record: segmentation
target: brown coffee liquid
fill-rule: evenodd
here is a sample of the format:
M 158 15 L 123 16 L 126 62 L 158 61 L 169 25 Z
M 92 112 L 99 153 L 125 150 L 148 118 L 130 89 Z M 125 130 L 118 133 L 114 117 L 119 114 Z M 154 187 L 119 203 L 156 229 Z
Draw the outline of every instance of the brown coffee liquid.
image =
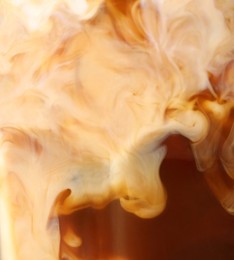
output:
M 61 234 L 66 225 L 70 225 L 82 240 L 81 246 L 77 248 L 72 248 L 61 242 L 61 256 L 63 251 L 70 250 L 77 256 L 77 259 L 98 260 L 166 260 L 192 260 L 202 260 L 217 259 L 230 260 L 234 259 L 234 216 L 229 215 L 220 205 L 210 190 L 203 176 L 203 173 L 197 171 L 194 161 L 192 161 L 187 141 L 181 138 L 176 137 L 168 140 L 167 143 L 171 148 L 175 142 L 180 142 L 180 146 L 181 154 L 186 151 L 183 155 L 185 159 L 179 158 L 174 159 L 171 157 L 178 157 L 175 152 L 169 152 L 166 159 L 161 166 L 160 175 L 168 194 L 167 206 L 164 212 L 158 217 L 151 219 L 142 219 L 124 211 L 120 206 L 118 201 L 113 202 L 105 208 L 101 210 L 97 210 L 89 208 L 79 211 L 69 216 L 61 217 Z

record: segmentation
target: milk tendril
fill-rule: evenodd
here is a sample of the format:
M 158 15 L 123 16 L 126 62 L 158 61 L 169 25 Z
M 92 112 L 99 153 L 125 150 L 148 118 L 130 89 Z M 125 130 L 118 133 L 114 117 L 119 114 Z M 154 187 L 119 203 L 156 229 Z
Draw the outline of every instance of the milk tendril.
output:
M 234 138 L 233 117 L 234 95 L 234 0 L 131 0 L 127 1 L 113 0 L 0 0 L 0 127 L 1 137 L 0 150 L 1 238 L 2 260 L 59 260 L 60 233 L 58 216 L 67 215 L 86 207 L 101 208 L 114 200 L 119 200 L 124 209 L 142 218 L 151 218 L 160 214 L 166 206 L 166 193 L 159 176 L 160 166 L 167 152 L 167 148 L 163 143 L 169 136 L 177 134 L 189 139 L 198 169 L 202 171 L 213 192 L 225 209 L 234 214 Z M 68 228 L 64 240 L 79 248 L 83 238 L 76 237 Z M 71 255 L 69 259 L 76 259 Z

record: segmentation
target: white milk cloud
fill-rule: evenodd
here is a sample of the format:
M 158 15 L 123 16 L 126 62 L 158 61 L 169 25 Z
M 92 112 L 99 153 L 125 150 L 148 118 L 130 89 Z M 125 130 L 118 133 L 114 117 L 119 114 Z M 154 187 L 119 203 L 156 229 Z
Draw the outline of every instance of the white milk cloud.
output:
M 1 155 L 0 159 L 1 223 L 1 243 L 5 249 L 2 256 L 3 260 L 47 259 L 52 260 L 59 259 L 60 232 L 58 216 L 71 213 L 85 207 L 101 208 L 113 200 L 118 199 L 124 209 L 143 218 L 155 217 L 163 211 L 166 203 L 166 193 L 159 177 L 160 166 L 168 149 L 161 144 L 169 135 L 180 134 L 190 140 L 198 168 L 203 172 L 215 195 L 229 212 L 234 213 L 233 175 L 233 134 L 232 119 L 234 78 L 234 4 L 233 0 L 219 1 L 165 0 L 119 1 L 103 0 L 87 1 L 51 0 L 47 1 L 15 0 L 2 0 L 0 10 L 0 106 Z M 68 230 L 66 236 L 66 243 L 78 246 L 83 242 Z M 220 173 L 216 165 L 221 161 L 223 169 Z

